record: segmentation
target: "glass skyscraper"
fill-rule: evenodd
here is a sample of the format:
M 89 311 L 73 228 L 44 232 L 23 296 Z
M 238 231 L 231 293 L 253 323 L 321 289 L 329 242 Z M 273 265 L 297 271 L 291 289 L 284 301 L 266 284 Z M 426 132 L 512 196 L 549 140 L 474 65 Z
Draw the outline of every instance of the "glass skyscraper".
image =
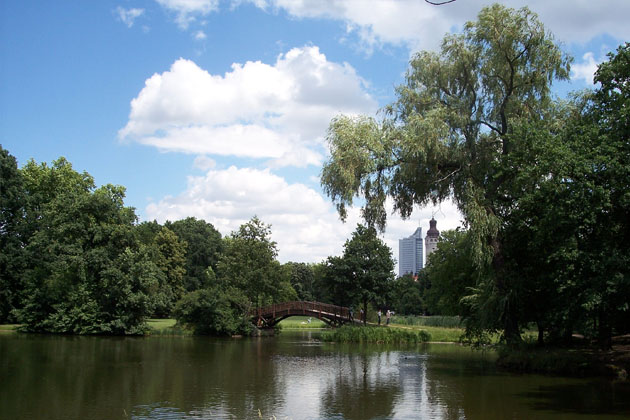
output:
M 410 236 L 399 240 L 399 276 L 401 277 L 406 274 L 410 273 L 416 275 L 423 267 L 423 247 L 422 228 L 418 227 L 414 233 Z

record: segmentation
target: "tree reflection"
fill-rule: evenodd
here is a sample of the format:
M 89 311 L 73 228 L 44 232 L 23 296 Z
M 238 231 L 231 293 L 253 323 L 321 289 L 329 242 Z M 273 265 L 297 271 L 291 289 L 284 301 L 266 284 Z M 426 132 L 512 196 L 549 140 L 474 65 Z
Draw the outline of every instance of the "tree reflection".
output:
M 395 361 L 390 360 L 397 354 L 387 353 L 371 353 L 364 352 L 339 357 L 339 368 L 338 373 L 330 382 L 321 395 L 321 417 L 349 419 L 388 418 L 392 416 L 396 402 L 400 395 L 400 386 L 395 368 Z

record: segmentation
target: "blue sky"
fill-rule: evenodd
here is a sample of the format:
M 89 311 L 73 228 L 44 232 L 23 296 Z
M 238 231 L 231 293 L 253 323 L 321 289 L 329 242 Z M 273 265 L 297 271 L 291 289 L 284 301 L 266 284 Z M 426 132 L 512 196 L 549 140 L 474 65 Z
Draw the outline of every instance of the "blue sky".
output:
M 127 187 L 127 204 L 136 208 L 141 220 L 173 220 L 192 216 L 212 222 L 225 236 L 255 214 L 271 226 L 283 260 L 314 262 L 339 253 L 359 219 L 358 209 L 351 210 L 348 224 L 340 223 L 332 205 L 322 193 L 317 178 L 326 155 L 324 139 L 329 120 L 337 114 L 372 114 L 394 99 L 394 87 L 402 82 L 410 55 L 421 49 L 435 49 L 446 32 L 459 30 L 466 21 L 473 19 L 486 2 L 461 0 L 437 8 L 419 0 L 250 0 L 231 1 L 215 0 L 21 1 L 0 0 L 0 143 L 24 165 L 29 158 L 46 163 L 64 155 L 77 170 L 90 172 L 99 184 L 111 183 Z M 592 86 L 592 73 L 608 52 L 630 37 L 630 1 L 511 0 L 502 3 L 512 7 L 530 6 L 575 59 L 571 81 L 556 87 L 558 95 Z M 428 221 L 434 213 L 440 229 L 457 227 L 460 217 L 453 205 L 445 202 L 441 207 L 417 209 L 408 221 L 392 215 L 384 238 L 398 257 L 398 238 L 412 234 L 418 225 L 428 230 Z

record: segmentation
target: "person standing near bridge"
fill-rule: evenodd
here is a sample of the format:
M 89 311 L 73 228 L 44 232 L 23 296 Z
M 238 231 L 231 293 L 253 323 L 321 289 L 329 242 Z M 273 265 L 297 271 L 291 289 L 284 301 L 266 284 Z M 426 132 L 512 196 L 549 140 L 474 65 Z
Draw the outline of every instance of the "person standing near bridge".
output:
M 391 316 L 391 311 L 388 309 L 386 313 L 386 325 L 389 325 Z
M 378 319 L 378 325 L 382 325 L 381 324 L 382 311 L 379 309 L 377 313 Z

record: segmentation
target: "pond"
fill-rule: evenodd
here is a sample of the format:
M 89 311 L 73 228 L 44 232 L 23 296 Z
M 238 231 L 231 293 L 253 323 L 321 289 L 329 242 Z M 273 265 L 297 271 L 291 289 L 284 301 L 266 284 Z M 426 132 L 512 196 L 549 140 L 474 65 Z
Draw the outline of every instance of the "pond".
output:
M 343 345 L 318 342 L 318 331 L 287 331 L 275 337 L 220 339 L 200 337 L 165 337 L 125 338 L 0 334 L 0 419 L 325 419 L 606 419 L 627 418 L 630 414 L 630 389 L 627 384 L 595 379 L 560 378 L 536 375 L 515 375 L 497 371 L 494 367 L 494 355 L 451 344 L 428 344 L 404 348 L 373 345 Z

